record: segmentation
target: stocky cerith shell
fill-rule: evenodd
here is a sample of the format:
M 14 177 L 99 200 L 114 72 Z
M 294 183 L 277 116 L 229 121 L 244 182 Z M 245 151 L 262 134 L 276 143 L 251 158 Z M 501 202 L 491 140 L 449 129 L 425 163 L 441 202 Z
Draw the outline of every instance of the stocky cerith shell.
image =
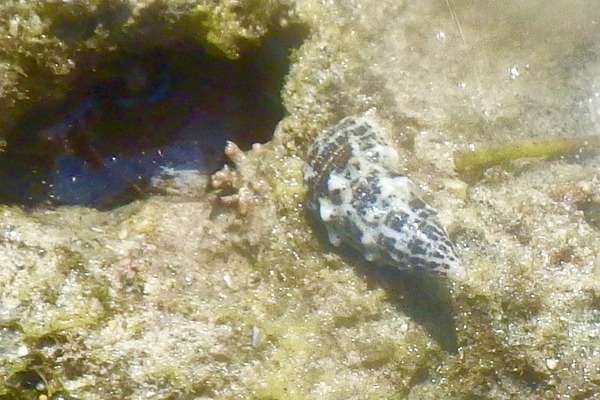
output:
M 307 208 L 325 226 L 330 241 L 334 246 L 347 245 L 359 251 L 367 261 L 380 265 L 424 271 L 437 275 L 456 277 L 462 275 L 462 267 L 453 245 L 446 232 L 437 221 L 435 211 L 415 195 L 412 182 L 406 177 L 397 172 L 399 161 L 399 154 L 389 143 L 384 131 L 374 119 L 368 116 L 345 118 L 336 125 L 322 132 L 316 139 L 308 155 L 304 169 L 304 179 L 307 186 Z

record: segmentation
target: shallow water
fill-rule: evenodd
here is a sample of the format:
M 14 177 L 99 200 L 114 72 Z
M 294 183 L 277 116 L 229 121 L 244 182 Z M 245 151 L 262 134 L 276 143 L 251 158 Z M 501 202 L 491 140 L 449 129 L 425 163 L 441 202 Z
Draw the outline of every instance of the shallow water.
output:
M 288 64 L 285 43 L 275 35 L 264 47 L 252 48 L 238 60 L 232 61 L 208 55 L 201 47 L 187 42 L 165 49 L 144 49 L 117 54 L 88 71 L 78 71 L 71 92 L 59 102 L 34 104 L 16 126 L 17 131 L 9 139 L 6 152 L 0 156 L 0 185 L 4 186 L 0 201 L 30 205 L 42 203 L 90 206 L 100 208 L 110 208 L 144 196 L 149 192 L 160 193 L 179 185 L 177 180 L 183 170 L 186 176 L 196 175 L 196 191 L 200 193 L 208 186 L 208 177 L 226 163 L 223 151 L 227 140 L 233 141 L 246 150 L 254 143 L 263 143 L 270 139 L 275 126 L 284 115 L 279 93 Z

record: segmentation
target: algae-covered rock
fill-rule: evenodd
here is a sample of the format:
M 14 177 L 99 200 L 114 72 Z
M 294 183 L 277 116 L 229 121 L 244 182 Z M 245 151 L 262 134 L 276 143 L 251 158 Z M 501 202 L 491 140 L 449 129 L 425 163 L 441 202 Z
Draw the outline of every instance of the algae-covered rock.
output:
M 599 6 L 580 0 L 566 10 L 562 2 L 364 1 L 72 1 L 33 0 L 0 4 L 0 57 L 3 152 L 31 150 L 24 131 L 40 137 L 37 119 L 58 118 L 60 155 L 68 158 L 78 150 L 66 133 L 75 125 L 84 133 L 89 125 L 109 130 L 118 102 L 136 97 L 78 94 L 86 89 L 118 72 L 114 59 L 124 54 L 183 54 L 208 53 L 218 90 L 252 79 L 280 93 L 258 101 L 256 95 L 223 100 L 214 86 L 208 94 L 212 113 L 231 106 L 231 129 L 261 118 L 283 104 L 285 112 L 274 130 L 239 140 L 263 142 L 244 151 L 234 144 L 225 145 L 226 164 L 219 172 L 202 170 L 189 180 L 162 176 L 137 192 L 142 198 L 107 209 L 12 202 L 0 208 L 0 398 L 107 399 L 329 399 L 592 398 L 599 390 L 599 233 L 590 208 L 600 197 L 597 182 L 599 159 L 594 151 L 552 154 L 555 158 L 518 160 L 512 156 L 502 166 L 494 162 L 468 183 L 454 170 L 453 153 L 513 143 L 574 143 L 598 132 L 598 36 L 594 19 Z M 360 257 L 335 250 L 305 214 L 302 169 L 306 152 L 316 133 L 345 116 L 371 110 L 395 133 L 393 140 L 402 156 L 400 169 L 416 183 L 457 245 L 466 275 L 462 281 L 441 281 L 366 264 Z M 204 86 L 192 86 L 187 76 L 177 96 L 166 104 L 178 123 L 166 126 L 149 117 L 154 131 L 183 130 L 188 114 L 173 106 Z M 19 191 L 17 176 L 26 165 L 0 173 L 5 191 Z M 90 147 L 86 165 L 91 171 L 105 166 Z M 283 83 L 268 76 L 283 76 L 280 54 L 291 61 Z M 43 168 L 55 168 L 54 161 L 38 161 Z M 291 27 L 297 30 L 287 36 L 274 35 Z M 73 107 L 71 100 L 95 100 Z M 62 111 L 63 102 L 77 112 Z M 202 75 L 198 69 L 176 69 Z

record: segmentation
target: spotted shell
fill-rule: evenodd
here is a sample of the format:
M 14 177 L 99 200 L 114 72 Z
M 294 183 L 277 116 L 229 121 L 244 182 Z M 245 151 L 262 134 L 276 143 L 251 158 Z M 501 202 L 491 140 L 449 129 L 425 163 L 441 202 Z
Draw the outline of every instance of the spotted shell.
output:
M 349 246 L 359 252 L 368 261 L 378 265 L 421 271 L 441 276 L 459 277 L 462 273 L 462 267 L 455 249 L 446 232 L 437 220 L 435 211 L 415 194 L 414 185 L 409 179 L 398 172 L 399 154 L 390 144 L 385 132 L 371 116 L 348 117 L 319 134 L 308 154 L 304 169 L 304 180 L 307 187 L 307 210 L 325 226 L 331 244 L 335 246 Z

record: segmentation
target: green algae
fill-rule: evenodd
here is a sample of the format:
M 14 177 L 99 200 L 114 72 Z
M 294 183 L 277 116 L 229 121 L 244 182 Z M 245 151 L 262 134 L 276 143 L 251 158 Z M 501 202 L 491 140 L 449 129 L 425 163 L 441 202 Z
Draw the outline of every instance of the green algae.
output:
M 18 341 L 28 349 L 27 354 L 11 361 L 4 359 L 2 365 L 2 374 L 3 378 L 0 382 L 0 393 L 16 399 L 25 399 L 44 394 L 50 397 L 57 396 L 66 399 L 70 397 L 63 384 L 62 374 L 56 372 L 61 370 L 68 373 L 70 367 L 58 361 L 55 353 L 59 348 L 69 345 L 78 332 L 96 329 L 107 319 L 106 308 L 98 305 L 104 304 L 108 297 L 106 282 L 82 277 L 78 280 L 83 285 L 78 293 L 69 293 L 64 291 L 69 275 L 79 274 L 83 265 L 81 255 L 64 249 L 56 249 L 58 255 L 62 252 L 63 260 L 56 269 L 56 274 L 41 276 L 30 275 L 31 282 L 19 296 L 27 303 L 32 294 L 36 293 L 40 298 L 35 301 L 46 304 L 43 321 L 38 321 L 32 316 L 24 316 L 13 324 L 18 334 Z M 76 307 L 76 312 L 68 307 Z
M 497 165 L 502 165 L 523 158 L 547 158 L 563 156 L 584 150 L 588 150 L 596 148 L 600 145 L 600 139 L 596 136 L 589 136 L 585 137 L 560 138 L 545 140 L 538 140 L 490 146 L 484 146 L 471 150 L 462 150 L 454 152 L 453 159 L 455 168 L 458 173 L 465 174 L 479 174 L 488 168 Z
M 240 40 L 256 44 L 261 37 L 266 33 L 271 22 L 277 11 L 283 9 L 277 1 L 254 0 L 241 3 L 233 2 L 224 2 L 218 5 L 197 5 L 187 18 L 192 26 L 200 26 L 204 28 L 206 33 L 198 37 L 206 42 L 208 49 L 215 48 L 230 58 L 239 58 Z
M 202 2 L 174 1 L 169 2 L 153 1 L 143 4 L 128 4 L 115 0 L 58 2 L 51 1 L 7 2 L 0 5 L 0 31 L 3 35 L 1 55 L 2 60 L 3 84 L 0 93 L 0 104 L 3 108 L 0 125 L 3 137 L 10 134 L 14 122 L 39 101 L 61 100 L 85 70 L 92 71 L 117 50 L 176 46 L 178 42 L 193 41 L 215 55 L 232 59 L 238 58 L 241 50 L 256 45 L 272 24 L 275 16 L 284 14 L 286 8 L 274 1 L 248 1 L 241 5 L 237 2 L 225 1 L 208 4 L 196 4 Z

